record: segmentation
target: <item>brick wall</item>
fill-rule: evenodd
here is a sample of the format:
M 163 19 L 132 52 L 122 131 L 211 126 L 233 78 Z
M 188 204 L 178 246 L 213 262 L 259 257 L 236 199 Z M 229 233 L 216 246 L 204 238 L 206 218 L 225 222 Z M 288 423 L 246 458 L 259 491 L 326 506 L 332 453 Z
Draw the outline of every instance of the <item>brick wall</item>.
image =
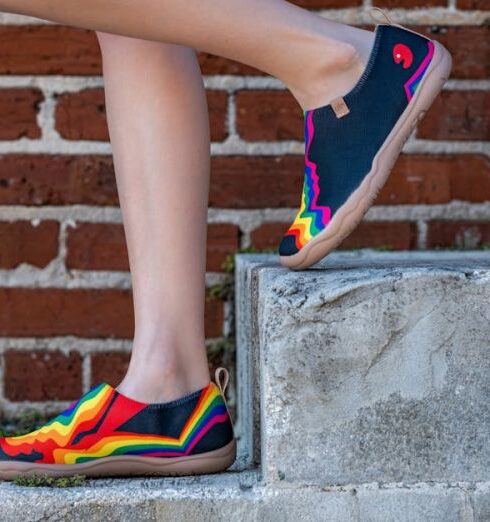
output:
M 99 49 L 94 33 L 16 16 L 0 15 L 0 302 L 0 406 L 7 413 L 34 406 L 55 411 L 102 379 L 115 383 L 127 364 L 132 332 L 132 306 L 127 259 L 105 117 Z M 295 2 L 339 21 L 373 27 L 366 8 L 370 5 L 389 7 L 393 18 L 426 34 L 435 36 L 454 53 L 453 75 L 440 98 L 406 146 L 387 185 L 357 231 L 343 244 L 343 248 L 373 247 L 398 249 L 451 248 L 476 248 L 490 243 L 490 149 L 488 144 L 490 121 L 490 0 L 303 0 Z M 303 174 L 303 113 L 281 82 L 247 66 L 204 53 L 199 55 L 207 89 L 212 135 L 212 177 L 210 194 L 207 285 L 212 289 L 231 280 L 221 265 L 227 256 L 242 247 L 275 248 L 298 207 Z M 206 308 L 206 330 L 210 354 L 223 361 L 223 340 L 233 333 L 231 301 L 210 299 Z

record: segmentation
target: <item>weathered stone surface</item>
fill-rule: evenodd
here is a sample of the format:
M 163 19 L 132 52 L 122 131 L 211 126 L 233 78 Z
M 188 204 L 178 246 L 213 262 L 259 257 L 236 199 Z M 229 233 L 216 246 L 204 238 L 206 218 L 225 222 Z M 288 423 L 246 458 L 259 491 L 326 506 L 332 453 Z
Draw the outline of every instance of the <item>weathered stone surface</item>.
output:
M 488 443 L 490 428 L 490 354 L 488 350 L 490 334 L 490 255 L 485 252 L 457 253 L 359 253 L 332 254 L 313 269 L 295 272 L 279 266 L 275 256 L 251 256 L 248 268 L 245 255 L 238 265 L 237 282 L 247 272 L 251 326 L 247 336 L 242 314 L 238 350 L 249 351 L 249 361 L 260 361 L 249 371 L 258 385 L 251 391 L 252 397 L 261 391 L 261 456 L 264 476 L 267 482 L 280 480 L 338 484 L 372 482 L 465 481 L 484 481 L 490 479 L 490 447 Z
M 265 485 L 258 480 L 259 476 L 252 472 L 243 472 L 175 478 L 116 480 L 93 480 L 85 487 L 65 489 L 21 488 L 5 483 L 0 485 L 0 518 L 3 522 L 34 521 L 38 520 L 90 522 L 99 521 L 152 521 L 165 522 L 200 520 L 254 522 L 451 522 L 480 522 L 488 519 L 478 517 L 480 513 L 484 516 L 486 512 L 478 510 L 480 505 L 488 505 L 489 493 L 488 483 L 475 485 L 461 484 L 418 484 L 413 487 L 405 487 L 395 484 L 380 486 L 375 484 L 341 487 L 322 487 L 307 485 L 297 485 L 285 482 Z
M 361 488 L 356 495 L 361 522 L 378 522 L 383 521 L 404 522 L 423 521 L 468 522 L 473 520 L 471 509 L 465 500 L 465 492 L 457 488 L 451 488 L 439 485 L 431 488 L 424 485 L 420 488 L 408 489 L 401 488 L 373 489 Z
M 235 277 L 235 302 L 236 336 L 237 347 L 236 356 L 237 388 L 237 421 L 235 425 L 235 434 L 237 438 L 237 459 L 240 470 L 260 465 L 260 394 L 259 381 L 260 377 L 258 351 L 255 342 L 257 338 L 255 314 L 256 310 L 256 281 L 253 275 L 254 265 L 263 263 L 265 257 L 275 258 L 275 256 L 253 255 L 235 255 L 236 264 Z M 257 257 L 257 263 L 253 261 Z
M 0 483 L 0 520 L 4 522 L 33 521 L 37 520 L 90 522 L 99 521 L 128 521 L 132 522 L 190 520 L 230 520 L 233 507 L 237 508 L 237 501 L 242 504 L 241 510 L 250 503 L 245 498 L 240 502 L 243 493 L 253 488 L 257 481 L 255 472 L 234 473 L 217 474 L 192 477 L 176 477 L 137 479 L 94 480 L 84 487 L 61 489 L 17 487 L 11 483 Z M 212 512 L 218 516 L 223 505 L 223 516 L 212 517 Z
M 490 520 L 490 484 L 486 483 L 477 485 L 474 490 L 471 497 L 471 505 L 473 510 L 474 516 L 474 520 L 477 522 L 484 522 Z

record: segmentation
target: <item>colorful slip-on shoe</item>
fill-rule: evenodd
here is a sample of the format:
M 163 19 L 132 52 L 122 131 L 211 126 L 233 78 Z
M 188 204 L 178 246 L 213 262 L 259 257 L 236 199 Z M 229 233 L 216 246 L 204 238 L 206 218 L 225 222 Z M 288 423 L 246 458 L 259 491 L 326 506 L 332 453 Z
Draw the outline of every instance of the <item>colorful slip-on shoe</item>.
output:
M 357 226 L 383 186 L 409 135 L 425 114 L 442 88 L 450 73 L 452 61 L 450 54 L 440 43 L 392 22 L 386 14 L 387 24 L 376 24 L 374 45 L 362 76 L 350 92 L 326 105 L 304 111 L 305 169 L 301 205 L 293 222 L 284 235 L 279 246 L 280 263 L 292 269 L 303 269 L 316 263 L 340 244 Z
M 39 429 L 29 434 L 0 439 L 0 479 L 11 480 L 20 475 L 29 476 L 35 474 L 56 477 L 79 474 L 91 477 L 105 476 L 158 475 L 191 475 L 213 473 L 225 470 L 236 460 L 236 441 L 231 420 L 224 396 L 229 377 L 228 371 L 221 367 L 216 369 L 215 378 L 217 384 L 211 381 L 207 386 L 189 395 L 166 403 L 156 404 L 141 403 L 125 396 L 109 385 L 104 383 L 93 388 L 63 412 Z M 225 377 L 224 387 L 220 382 L 220 375 L 223 370 Z

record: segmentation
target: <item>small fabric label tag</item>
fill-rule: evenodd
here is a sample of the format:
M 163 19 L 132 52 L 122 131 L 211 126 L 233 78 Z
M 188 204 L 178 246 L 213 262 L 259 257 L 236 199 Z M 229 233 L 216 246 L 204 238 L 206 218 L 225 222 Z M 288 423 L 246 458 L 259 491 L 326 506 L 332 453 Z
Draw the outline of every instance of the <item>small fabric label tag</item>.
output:
M 346 116 L 350 111 L 343 97 L 339 97 L 335 99 L 331 102 L 331 104 L 332 108 L 335 113 L 337 118 L 340 118 Z

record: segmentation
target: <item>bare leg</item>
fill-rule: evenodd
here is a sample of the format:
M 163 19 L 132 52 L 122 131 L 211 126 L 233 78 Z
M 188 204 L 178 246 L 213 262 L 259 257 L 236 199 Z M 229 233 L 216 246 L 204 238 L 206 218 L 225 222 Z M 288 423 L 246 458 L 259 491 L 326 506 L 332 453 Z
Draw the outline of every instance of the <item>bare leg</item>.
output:
M 103 53 L 109 127 L 114 151 L 117 180 L 125 226 L 134 291 L 136 328 L 130 369 L 120 388 L 122 392 L 146 402 L 171 400 L 205 386 L 210 381 L 204 346 L 204 284 L 207 194 L 209 178 L 209 126 L 203 88 L 194 48 L 220 55 L 254 66 L 282 80 L 304 109 L 321 105 L 349 90 L 361 74 L 373 41 L 373 33 L 332 22 L 282 0 L 217 0 L 213 1 L 141 0 L 134 2 L 86 0 L 81 3 L 70 0 L 0 0 L 0 10 L 31 15 L 61 23 L 97 30 Z
M 127 375 L 119 388 L 122 393 L 145 402 L 157 402 L 179 398 L 207 385 L 210 380 L 204 341 L 205 249 L 210 155 L 208 110 L 202 77 L 194 50 L 184 46 L 145 41 L 98 32 L 102 53 L 108 122 L 114 157 L 117 183 L 124 223 L 131 269 L 135 312 L 135 334 L 131 361 Z
M 65 24 L 146 39 L 185 45 L 251 65 L 282 80 L 304 110 L 320 106 L 349 91 L 361 74 L 373 42 L 372 32 L 329 21 L 317 15 L 283 0 L 136 0 L 83 0 L 0 0 L 0 10 L 25 14 Z

